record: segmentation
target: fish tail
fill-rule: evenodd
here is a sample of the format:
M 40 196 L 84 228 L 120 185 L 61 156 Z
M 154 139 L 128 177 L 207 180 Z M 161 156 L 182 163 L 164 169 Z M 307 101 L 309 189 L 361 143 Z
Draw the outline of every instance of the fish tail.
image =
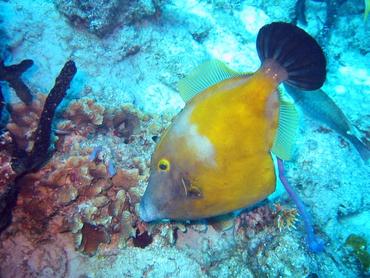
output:
M 366 162 L 367 161 L 369 161 L 370 157 L 370 147 L 368 146 L 363 142 L 355 136 L 354 135 L 349 137 L 348 137 L 351 142 L 358 152 L 363 160 Z
M 283 71 L 282 78 L 278 78 L 282 81 L 300 89 L 307 90 L 315 90 L 320 88 L 324 83 L 326 76 L 326 60 L 323 52 L 321 48 L 314 38 L 298 27 L 292 24 L 280 22 L 274 22 L 261 28 L 257 37 L 257 52 L 262 63 L 274 61 L 278 64 Z

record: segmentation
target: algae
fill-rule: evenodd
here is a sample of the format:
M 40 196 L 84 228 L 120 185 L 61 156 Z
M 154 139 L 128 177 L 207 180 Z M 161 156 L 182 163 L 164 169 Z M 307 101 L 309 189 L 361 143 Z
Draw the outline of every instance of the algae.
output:
M 370 254 L 367 250 L 367 243 L 366 239 L 358 235 L 352 234 L 347 237 L 346 241 L 346 245 L 352 247 L 353 251 L 353 252 L 359 261 L 362 267 L 367 272 L 370 268 Z

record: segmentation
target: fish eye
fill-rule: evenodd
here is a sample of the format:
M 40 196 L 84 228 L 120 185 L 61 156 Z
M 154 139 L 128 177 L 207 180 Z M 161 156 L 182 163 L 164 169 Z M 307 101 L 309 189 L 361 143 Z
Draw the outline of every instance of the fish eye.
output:
M 162 171 L 168 172 L 170 169 L 170 162 L 166 159 L 161 159 L 158 163 L 158 168 L 161 172 Z

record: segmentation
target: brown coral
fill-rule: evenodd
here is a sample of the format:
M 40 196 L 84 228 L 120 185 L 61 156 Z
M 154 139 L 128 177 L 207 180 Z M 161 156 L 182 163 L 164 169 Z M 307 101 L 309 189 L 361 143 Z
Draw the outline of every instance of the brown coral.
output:
M 60 233 L 72 235 L 76 249 L 91 255 L 95 253 L 101 242 L 106 242 L 107 235 L 111 243 L 103 245 L 101 250 L 134 245 L 145 247 L 160 230 L 147 227 L 138 219 L 137 208 L 149 170 L 150 154 L 155 144 L 153 137 L 158 135 L 163 128 L 163 123 L 161 119 L 152 120 L 134 109 L 132 105 L 123 106 L 119 109 L 107 110 L 98 108 L 93 112 L 95 108 L 101 106 L 85 99 L 72 102 L 70 107 L 74 112 L 65 113 L 66 120 L 59 124 L 57 132 L 60 139 L 52 160 L 36 172 L 25 176 L 20 180 L 22 187 L 14 214 L 12 231 L 28 231 L 23 235 L 33 242 L 51 238 Z M 96 145 L 103 142 L 89 140 L 91 136 L 101 140 L 99 134 L 103 130 L 105 135 L 102 153 L 92 160 L 88 158 Z M 112 160 L 116 168 L 117 174 L 111 177 L 108 172 L 107 160 Z M 91 114 L 104 115 L 103 121 L 90 117 Z M 88 109 L 84 113 L 76 112 L 80 109 Z M 96 234 L 91 238 L 87 237 L 90 232 Z
M 104 107 L 96 103 L 93 99 L 87 98 L 83 98 L 81 99 L 72 101 L 64 113 L 64 117 L 70 120 L 75 124 L 79 126 L 85 124 L 92 124 L 99 127 L 103 122 L 103 117 L 105 109 Z
M 272 207 L 268 204 L 243 213 L 236 219 L 236 223 L 235 228 L 236 233 L 245 237 L 250 238 L 252 237 L 261 231 L 267 229 L 271 232 L 282 231 L 282 229 L 286 228 L 290 230 L 291 228 L 295 228 L 295 224 L 297 220 L 298 211 L 294 208 L 287 208 L 277 203 Z
M 58 124 L 58 134 L 62 135 L 66 135 L 72 133 L 78 134 L 84 136 L 95 133 L 97 128 L 102 125 L 105 108 L 97 103 L 95 100 L 88 98 L 84 98 L 72 101 L 66 109 L 64 115 L 63 113 L 64 120 Z
M 46 97 L 46 95 L 40 93 L 36 95 L 31 104 L 27 105 L 21 102 L 11 105 L 11 120 L 6 127 L 14 138 L 18 146 L 22 149 L 28 152 L 33 148 L 34 141 L 33 140 L 33 134 L 37 128 L 39 119 L 41 114 Z
M 92 225 L 88 223 L 84 223 L 82 230 L 81 228 L 82 238 L 81 249 L 87 254 L 91 256 L 94 255 L 97 249 L 101 243 L 109 243 L 110 239 L 109 235 L 106 230 L 102 225 L 98 226 Z
M 128 144 L 128 143 L 132 142 L 132 136 L 136 136 L 140 128 L 140 122 L 148 119 L 142 113 L 137 110 L 131 105 L 124 105 L 119 109 L 113 109 L 107 110 L 104 116 L 104 126 L 114 129 L 114 133 L 116 136 L 124 138 L 124 143 Z
M 25 176 L 21 181 L 23 185 L 18 203 L 17 218 L 21 221 L 19 225 L 35 234 L 43 235 L 51 222 L 52 226 L 49 230 L 58 231 L 70 231 L 76 235 L 76 248 L 82 243 L 77 239 L 81 237 L 84 253 L 93 254 L 99 244 L 91 243 L 96 241 L 83 234 L 94 227 L 100 239 L 103 230 L 107 233 L 119 233 L 123 241 L 136 236 L 136 229 L 137 217 L 133 215 L 140 196 L 134 189 L 138 182 L 138 170 L 118 169 L 119 176 L 112 180 L 108 175 L 105 164 L 100 160 L 90 161 L 87 156 L 72 156 L 64 162 L 52 161 L 36 173 Z
M 119 169 L 116 174 L 112 179 L 113 186 L 117 188 L 121 188 L 127 191 L 138 183 L 139 175 L 138 169 L 124 170 L 126 169 Z
M 12 182 L 15 178 L 16 174 L 12 168 L 11 165 L 11 161 L 12 157 L 10 153 L 7 150 L 7 146 L 11 144 L 12 140 L 12 139 L 8 132 L 7 132 L 0 136 L 0 149 L 1 147 L 0 156 L 0 194 L 2 194 L 8 184 Z

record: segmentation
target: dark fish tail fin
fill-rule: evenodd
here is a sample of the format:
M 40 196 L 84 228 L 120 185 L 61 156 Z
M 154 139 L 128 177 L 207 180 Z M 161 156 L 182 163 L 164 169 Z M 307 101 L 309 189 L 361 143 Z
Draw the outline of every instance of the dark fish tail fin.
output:
M 362 159 L 366 162 L 370 160 L 370 147 L 369 147 L 363 142 L 355 136 L 353 135 L 354 136 L 349 136 L 348 138 L 351 142 L 355 148 L 356 148 Z
M 276 22 L 264 26 L 260 30 L 257 37 L 257 49 L 259 57 L 262 63 L 266 61 L 273 61 L 286 71 L 286 76 L 281 81 L 285 82 L 295 87 L 305 90 L 316 90 L 322 86 L 326 77 L 326 60 L 323 52 L 317 41 L 303 30 L 292 24 L 280 22 Z

